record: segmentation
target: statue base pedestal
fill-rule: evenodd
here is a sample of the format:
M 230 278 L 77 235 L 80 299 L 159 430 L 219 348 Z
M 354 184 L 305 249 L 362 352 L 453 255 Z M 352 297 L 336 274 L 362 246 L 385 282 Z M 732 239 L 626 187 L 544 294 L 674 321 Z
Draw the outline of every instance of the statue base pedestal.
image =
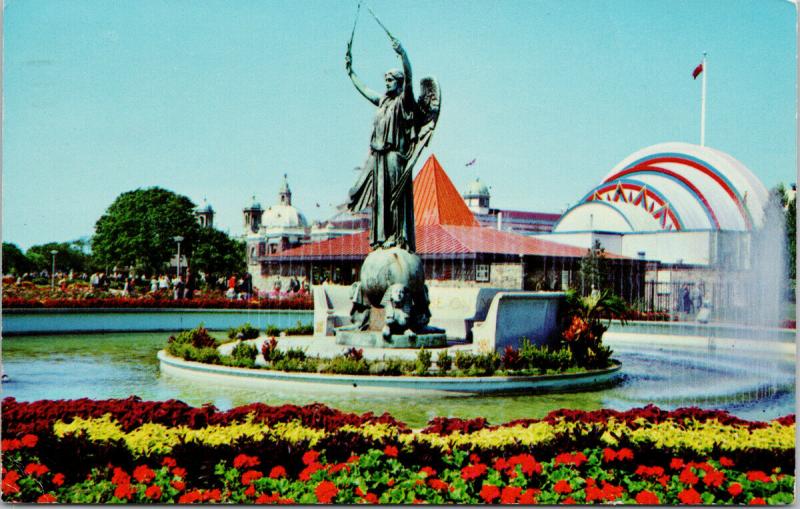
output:
M 380 331 L 361 331 L 349 326 L 335 328 L 336 344 L 359 347 L 378 348 L 438 348 L 447 346 L 446 334 L 441 332 L 434 332 L 428 333 L 391 335 L 389 338 L 385 338 Z

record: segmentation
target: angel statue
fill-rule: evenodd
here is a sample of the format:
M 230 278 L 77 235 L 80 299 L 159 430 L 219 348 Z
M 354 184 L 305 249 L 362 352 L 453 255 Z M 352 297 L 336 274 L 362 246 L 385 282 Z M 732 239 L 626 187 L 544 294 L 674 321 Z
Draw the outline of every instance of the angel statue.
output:
M 439 85 L 433 77 L 423 78 L 420 83 L 421 95 L 415 99 L 413 87 L 411 66 L 406 52 L 399 40 L 394 37 L 370 10 L 372 15 L 388 36 L 394 49 L 402 63 L 402 69 L 391 69 L 384 74 L 386 92 L 382 95 L 366 87 L 352 69 L 352 35 L 347 47 L 345 66 L 349 76 L 358 92 L 377 107 L 367 159 L 355 184 L 349 191 L 348 209 L 353 212 L 371 208 L 372 216 L 369 240 L 372 249 L 398 247 L 413 253 L 415 249 L 413 194 L 411 172 L 422 150 L 428 143 L 438 120 L 440 100 Z

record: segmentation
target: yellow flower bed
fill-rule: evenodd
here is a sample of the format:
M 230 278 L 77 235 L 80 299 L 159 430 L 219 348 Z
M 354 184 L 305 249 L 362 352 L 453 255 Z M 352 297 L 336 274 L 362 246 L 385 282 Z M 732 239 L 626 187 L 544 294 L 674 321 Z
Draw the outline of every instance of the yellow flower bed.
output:
M 192 442 L 210 446 L 230 445 L 243 438 L 274 441 L 283 440 L 295 444 L 306 442 L 312 447 L 333 433 L 341 431 L 357 434 L 376 442 L 397 441 L 408 447 L 415 443 L 423 443 L 444 451 L 457 448 L 474 450 L 502 448 L 513 445 L 532 446 L 546 445 L 561 435 L 580 437 L 596 433 L 599 427 L 605 428 L 600 441 L 609 446 L 615 446 L 622 440 L 635 444 L 675 450 L 691 450 L 701 454 L 710 453 L 716 448 L 730 453 L 749 449 L 772 450 L 789 450 L 795 448 L 795 425 L 782 425 L 773 421 L 767 428 L 750 430 L 745 426 L 726 425 L 712 419 L 705 422 L 668 420 L 660 423 L 639 422 L 637 428 L 611 419 L 605 424 L 593 424 L 560 421 L 554 424 L 543 422 L 492 429 L 484 429 L 470 433 L 455 432 L 444 436 L 423 432 L 401 433 L 399 429 L 388 424 L 368 424 L 359 427 L 346 425 L 333 432 L 307 427 L 296 421 L 269 425 L 253 422 L 252 414 L 244 422 L 225 425 L 211 425 L 198 429 L 191 429 L 185 426 L 170 427 L 150 422 L 126 433 L 108 414 L 100 418 L 86 419 L 76 418 L 69 424 L 59 421 L 54 426 L 54 433 L 60 437 L 70 434 L 83 435 L 93 441 L 123 441 L 136 457 L 152 454 L 168 454 L 176 444 Z

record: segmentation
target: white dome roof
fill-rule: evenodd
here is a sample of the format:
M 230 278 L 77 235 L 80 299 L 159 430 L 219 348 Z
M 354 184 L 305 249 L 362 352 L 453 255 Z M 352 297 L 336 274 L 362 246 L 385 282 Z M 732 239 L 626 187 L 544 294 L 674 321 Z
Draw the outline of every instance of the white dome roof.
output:
M 683 230 L 722 230 L 745 231 L 763 226 L 764 210 L 769 198 L 768 190 L 751 171 L 731 156 L 718 150 L 687 143 L 671 142 L 651 146 L 631 154 L 613 168 L 598 185 L 586 194 L 577 206 L 567 211 L 553 230 L 558 231 L 576 231 L 578 225 L 584 225 L 591 211 L 594 230 L 629 231 L 619 227 L 617 215 L 622 214 L 634 231 Z M 602 202 L 607 205 L 604 209 L 580 210 L 588 204 Z M 644 221 L 641 212 L 650 215 L 655 221 Z
M 262 225 L 268 229 L 273 228 L 305 228 L 307 225 L 306 217 L 295 207 L 290 205 L 277 204 L 269 207 L 264 213 L 262 219 Z
M 479 180 L 477 177 L 475 180 L 469 183 L 463 196 L 468 197 L 489 196 L 489 190 L 487 185 Z

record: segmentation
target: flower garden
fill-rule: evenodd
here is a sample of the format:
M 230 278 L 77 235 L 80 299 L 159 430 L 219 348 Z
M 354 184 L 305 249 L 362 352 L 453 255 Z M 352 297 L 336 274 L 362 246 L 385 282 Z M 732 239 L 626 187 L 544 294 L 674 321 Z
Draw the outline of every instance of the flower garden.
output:
M 11 283 L 3 287 L 2 306 L 6 309 L 69 308 L 145 308 L 218 309 L 246 309 L 309 310 L 313 309 L 313 299 L 311 294 L 294 294 L 276 299 L 252 299 L 246 300 L 228 299 L 220 292 L 212 292 L 198 293 L 193 299 L 173 299 L 171 292 L 163 291 L 132 296 L 121 296 L 100 290 L 92 290 L 89 285 L 74 283 L 63 290 L 57 287 L 51 291 L 50 286 L 37 286 L 27 281 L 20 284 Z
M 492 426 L 481 418 L 471 420 L 435 418 L 422 430 L 413 430 L 388 415 L 344 413 L 319 404 L 304 406 L 251 404 L 222 412 L 210 406 L 192 407 L 178 401 L 145 402 L 133 397 L 122 400 L 89 400 L 19 402 L 10 397 L 3 401 L 3 500 L 13 502 L 106 503 L 373 503 L 564 504 L 581 503 L 666 504 L 788 504 L 794 500 L 795 415 L 768 422 L 746 421 L 722 412 L 690 408 L 667 412 L 652 406 L 623 412 L 559 410 L 539 419 L 519 420 Z

